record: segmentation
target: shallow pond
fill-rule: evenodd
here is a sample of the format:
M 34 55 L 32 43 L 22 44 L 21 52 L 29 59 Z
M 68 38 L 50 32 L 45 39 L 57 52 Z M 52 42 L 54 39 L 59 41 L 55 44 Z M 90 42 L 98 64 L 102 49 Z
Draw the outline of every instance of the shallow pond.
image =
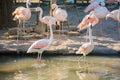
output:
M 0 80 L 120 80 L 120 58 L 118 57 L 93 56 L 87 56 L 87 67 L 85 68 L 82 59 L 78 64 L 78 60 L 80 56 L 60 56 L 46 57 L 42 58 L 42 62 L 43 63 L 39 64 L 36 62 L 36 58 L 32 57 L 20 57 L 0 56 Z

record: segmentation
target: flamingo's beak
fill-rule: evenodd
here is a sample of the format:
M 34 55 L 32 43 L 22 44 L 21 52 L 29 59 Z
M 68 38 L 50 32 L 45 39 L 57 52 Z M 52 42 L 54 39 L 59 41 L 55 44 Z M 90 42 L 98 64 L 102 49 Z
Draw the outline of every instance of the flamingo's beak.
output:
M 15 14 L 15 10 L 12 14 L 13 17 Z
M 76 54 L 81 54 L 86 51 L 86 48 L 82 47 L 77 51 L 76 50 Z
M 110 16 L 110 14 L 107 14 L 106 17 L 106 21 Z
M 27 0 L 26 4 L 27 3 L 28 5 L 32 5 L 31 4 L 30 0 Z
M 79 54 L 81 52 L 77 51 L 76 50 L 76 54 Z
M 77 27 L 77 28 L 81 30 L 81 25 L 80 23 Z

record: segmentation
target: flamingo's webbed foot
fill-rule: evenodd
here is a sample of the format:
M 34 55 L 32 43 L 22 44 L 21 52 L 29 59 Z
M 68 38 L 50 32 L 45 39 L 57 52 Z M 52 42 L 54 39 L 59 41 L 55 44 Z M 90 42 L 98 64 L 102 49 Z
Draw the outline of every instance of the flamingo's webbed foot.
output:
M 42 63 L 41 59 L 38 58 L 37 61 L 38 63 Z

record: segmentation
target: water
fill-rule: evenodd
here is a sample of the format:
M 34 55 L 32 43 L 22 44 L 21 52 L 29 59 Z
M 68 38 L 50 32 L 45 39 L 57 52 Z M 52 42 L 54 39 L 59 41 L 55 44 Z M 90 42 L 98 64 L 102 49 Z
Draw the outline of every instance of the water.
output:
M 5 56 L 1 56 L 0 59 L 0 80 L 120 80 L 120 61 L 119 57 L 105 57 L 91 56 L 87 56 L 88 67 L 86 71 L 84 67 L 83 69 L 83 65 L 84 65 L 82 61 L 78 64 L 78 60 L 79 56 L 65 56 L 47 57 L 49 56 L 44 57 L 41 64 L 39 64 L 36 62 L 36 58 L 32 57 L 15 57 Z

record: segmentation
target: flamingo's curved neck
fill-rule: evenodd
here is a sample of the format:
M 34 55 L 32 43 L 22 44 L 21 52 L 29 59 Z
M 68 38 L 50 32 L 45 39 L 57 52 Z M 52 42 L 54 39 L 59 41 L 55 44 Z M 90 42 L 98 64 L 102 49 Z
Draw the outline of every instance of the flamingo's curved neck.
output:
M 49 22 L 50 32 L 50 37 L 49 39 L 52 43 L 53 37 L 53 32 L 52 27 L 52 23 L 51 18 Z
M 56 11 L 58 8 L 58 6 L 56 6 L 53 12 L 53 16 L 54 16 Z
M 92 32 L 92 28 L 91 30 L 92 25 L 93 24 L 89 23 L 89 28 L 88 26 L 89 32 L 89 40 L 92 45 L 93 43 Z
M 43 11 L 40 7 L 40 22 L 42 19 Z
M 26 7 L 29 8 L 30 0 L 27 0 L 26 3 Z
M 118 10 L 117 20 L 120 22 L 120 6 Z

